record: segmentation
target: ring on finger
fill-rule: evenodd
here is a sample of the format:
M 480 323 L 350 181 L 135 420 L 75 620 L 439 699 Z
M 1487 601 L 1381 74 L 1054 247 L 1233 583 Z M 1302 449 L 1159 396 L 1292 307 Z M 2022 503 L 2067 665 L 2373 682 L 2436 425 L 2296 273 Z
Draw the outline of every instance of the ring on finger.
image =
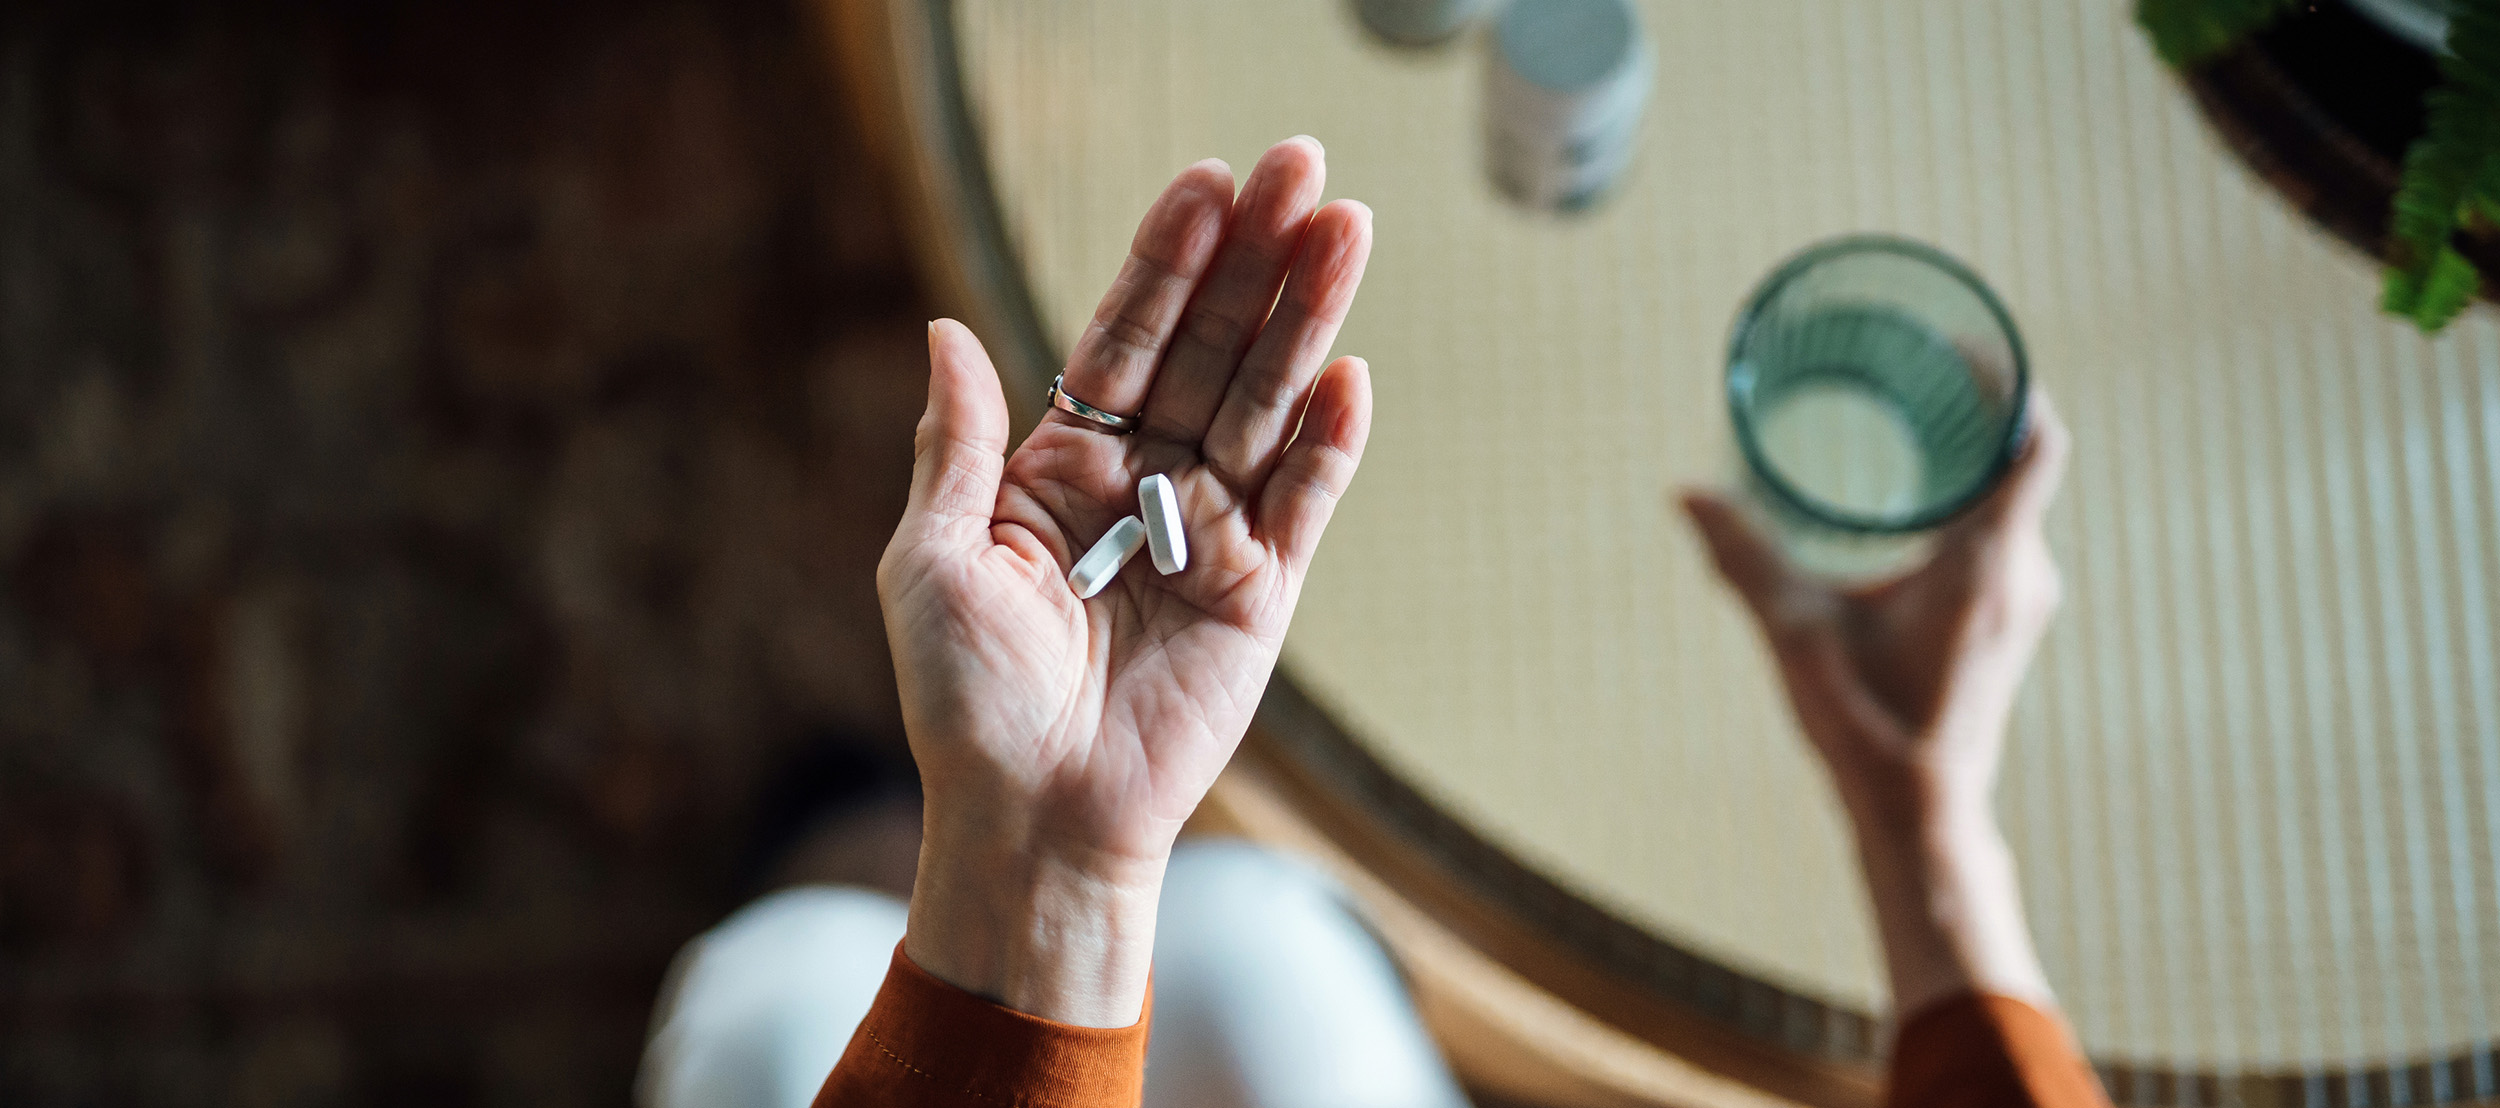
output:
M 1119 434 L 1133 433 L 1139 427 L 1140 417 L 1118 415 L 1090 405 L 1069 395 L 1063 388 L 1064 373 L 1054 377 L 1046 395 L 1051 406 Z

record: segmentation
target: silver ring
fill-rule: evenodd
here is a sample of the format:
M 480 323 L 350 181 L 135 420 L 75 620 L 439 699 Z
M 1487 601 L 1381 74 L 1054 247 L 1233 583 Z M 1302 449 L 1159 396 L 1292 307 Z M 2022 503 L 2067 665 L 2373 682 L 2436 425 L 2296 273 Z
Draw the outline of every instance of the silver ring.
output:
M 1118 415 L 1100 409 L 1076 399 L 1065 392 L 1062 385 L 1064 374 L 1054 377 L 1047 394 L 1051 406 L 1122 434 L 1135 432 L 1140 422 L 1139 417 Z

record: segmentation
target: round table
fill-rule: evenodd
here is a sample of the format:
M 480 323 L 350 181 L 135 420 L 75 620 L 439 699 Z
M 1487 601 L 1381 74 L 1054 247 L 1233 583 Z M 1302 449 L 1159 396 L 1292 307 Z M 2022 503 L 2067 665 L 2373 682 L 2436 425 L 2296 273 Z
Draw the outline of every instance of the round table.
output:
M 1786 254 L 1831 234 L 1881 230 L 1931 242 L 1971 263 L 2006 300 L 2078 444 L 2050 529 L 2069 597 L 2018 706 L 2000 801 L 2044 961 L 2078 1033 L 2122 1102 L 2419 1103 L 2493 1096 L 2500 971 L 2500 325 L 2480 307 L 2435 341 L 2375 312 L 2376 266 L 2311 226 L 2221 148 L 2178 83 L 2109 1 L 1847 3 L 1842 0 L 1651 0 L 1643 5 L 1659 64 L 1633 167 L 1600 204 L 1569 216 L 1522 210 L 1499 197 L 1480 170 L 1481 37 L 1415 50 L 1368 38 L 1343 0 L 1208 4 L 1145 0 L 962 0 L 891 6 L 936 69 L 887 105 L 918 120 L 928 211 L 972 245 L 936 262 L 989 298 L 981 324 L 1028 376 L 1057 361 L 1116 268 L 1143 206 L 1179 166 L 1212 153 L 1245 170 L 1269 142 L 1306 131 L 1327 144 L 1330 192 L 1375 209 L 1378 247 L 1339 349 L 1369 358 L 1378 394 L 1373 441 L 1306 588 L 1260 737 L 1312 787 L 1385 826 L 1625 990 L 1798 1057 L 1854 1065 L 1881 1052 L 1881 966 L 1840 816 L 1788 717 L 1757 639 L 1670 504 L 1672 489 L 1732 474 L 1721 378 L 1728 320 L 1745 292 Z

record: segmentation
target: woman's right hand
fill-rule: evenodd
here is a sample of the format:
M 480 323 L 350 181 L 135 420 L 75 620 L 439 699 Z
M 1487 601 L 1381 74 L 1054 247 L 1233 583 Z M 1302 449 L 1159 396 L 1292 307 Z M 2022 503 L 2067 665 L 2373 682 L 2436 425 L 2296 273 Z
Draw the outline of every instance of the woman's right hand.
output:
M 2013 699 L 2060 598 L 2062 588 L 2041 527 L 2064 468 L 2070 438 L 2044 394 L 2034 391 L 2025 445 L 1998 488 L 1944 530 L 1929 561 L 1900 579 L 1865 587 L 1839 587 L 1795 568 L 1734 503 L 1709 493 L 1687 492 L 1683 502 L 1726 581 L 1741 595 L 1765 634 L 1801 727 L 1828 769 L 1853 824 L 1883 937 L 1897 1007 L 1904 1012 L 1958 991 L 1978 990 L 2043 1000 L 2048 992 L 2024 926 L 2011 861 L 1995 822 L 1992 797 Z

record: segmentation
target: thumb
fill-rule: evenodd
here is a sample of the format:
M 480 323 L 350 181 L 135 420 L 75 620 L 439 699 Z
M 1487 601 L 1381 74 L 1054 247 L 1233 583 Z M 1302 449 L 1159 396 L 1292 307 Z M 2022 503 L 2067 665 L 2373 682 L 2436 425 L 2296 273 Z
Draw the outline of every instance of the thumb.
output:
M 941 526 L 971 518 L 986 525 L 995 509 L 1009 430 L 1008 414 L 998 374 L 980 342 L 964 325 L 949 318 L 930 322 L 928 336 L 931 366 L 928 405 L 915 431 L 913 474 L 904 525 Z
M 2019 533 L 2038 531 L 2063 476 L 2072 438 L 2044 389 L 2035 388 L 2030 395 L 2023 444 L 1997 488 L 1963 518 L 1961 530 L 1983 536 L 2004 537 Z

